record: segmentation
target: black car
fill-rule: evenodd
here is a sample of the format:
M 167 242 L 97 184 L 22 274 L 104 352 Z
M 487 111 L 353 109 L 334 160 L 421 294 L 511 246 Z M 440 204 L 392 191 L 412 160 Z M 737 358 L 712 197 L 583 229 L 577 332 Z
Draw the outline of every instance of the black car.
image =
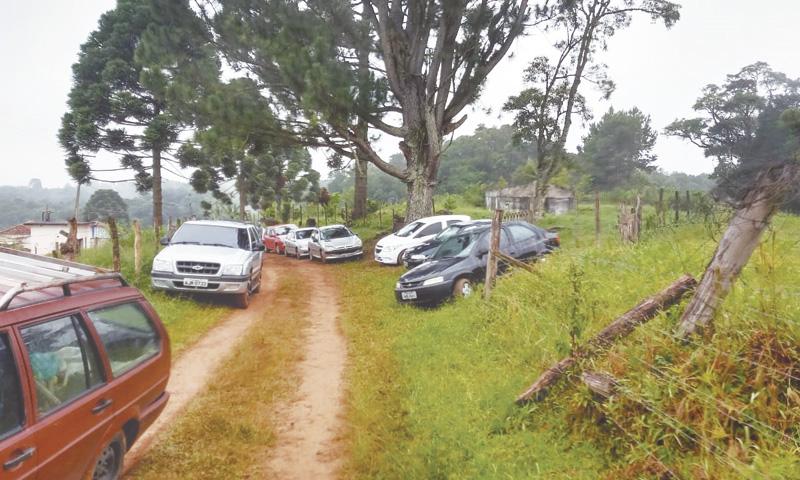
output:
M 408 269 L 415 268 L 429 259 L 443 242 L 467 227 L 478 225 L 490 225 L 492 220 L 475 220 L 477 221 L 462 222 L 451 225 L 430 240 L 419 245 L 406 250 L 402 259 L 404 266 Z
M 491 226 L 484 223 L 465 227 L 461 231 L 442 242 L 430 260 L 402 275 L 396 285 L 395 292 L 398 302 L 422 305 L 435 305 L 453 296 L 469 296 L 472 292 L 475 284 L 482 281 L 485 273 Z M 500 251 L 520 261 L 532 260 L 551 252 L 560 242 L 557 234 L 522 221 L 503 223 L 500 241 Z

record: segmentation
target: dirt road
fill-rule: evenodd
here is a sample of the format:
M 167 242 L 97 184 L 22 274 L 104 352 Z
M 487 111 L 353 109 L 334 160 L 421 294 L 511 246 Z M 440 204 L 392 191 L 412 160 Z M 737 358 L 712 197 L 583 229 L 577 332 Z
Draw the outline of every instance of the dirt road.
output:
M 277 418 L 278 430 L 274 449 L 264 453 L 265 463 L 253 469 L 281 479 L 334 479 L 340 463 L 338 436 L 341 426 L 344 390 L 343 377 L 346 360 L 346 344 L 338 325 L 338 297 L 329 266 L 272 255 L 265 259 L 262 292 L 254 296 L 249 309 L 236 311 L 212 329 L 197 343 L 183 352 L 173 365 L 168 387 L 171 397 L 167 407 L 156 422 L 137 442 L 126 457 L 126 473 L 144 457 L 162 432 L 170 426 L 217 373 L 217 368 L 236 348 L 241 338 L 260 321 L 294 321 L 286 315 L 281 316 L 279 302 L 273 302 L 282 274 L 304 277 L 309 299 L 306 315 L 311 326 L 304 332 L 304 356 L 295 369 L 300 380 L 295 392 L 272 412 L 264 412 Z

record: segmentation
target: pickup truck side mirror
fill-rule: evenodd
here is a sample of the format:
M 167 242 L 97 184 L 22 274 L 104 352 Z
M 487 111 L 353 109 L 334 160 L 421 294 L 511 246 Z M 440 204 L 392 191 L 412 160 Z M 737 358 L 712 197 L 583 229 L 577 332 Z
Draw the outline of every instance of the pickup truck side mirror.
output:
M 170 242 L 170 240 L 168 236 L 165 236 L 161 238 L 159 242 L 161 246 L 168 246 Z
M 265 251 L 266 249 L 265 245 L 263 243 L 260 243 L 256 244 L 253 250 L 254 251 Z

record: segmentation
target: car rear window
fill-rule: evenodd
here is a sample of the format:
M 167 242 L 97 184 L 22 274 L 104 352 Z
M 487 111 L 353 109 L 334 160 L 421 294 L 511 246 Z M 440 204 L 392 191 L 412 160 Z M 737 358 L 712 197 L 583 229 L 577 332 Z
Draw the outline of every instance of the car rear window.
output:
M 117 377 L 130 370 L 157 354 L 160 350 L 160 339 L 157 331 L 148 317 L 137 303 L 127 303 L 88 312 L 90 317 L 107 352 L 113 375 Z
M 3 379 L 0 383 L 0 438 L 3 438 L 21 429 L 24 424 L 24 412 L 21 388 L 17 368 L 10 348 L 7 334 L 0 334 L 0 379 Z

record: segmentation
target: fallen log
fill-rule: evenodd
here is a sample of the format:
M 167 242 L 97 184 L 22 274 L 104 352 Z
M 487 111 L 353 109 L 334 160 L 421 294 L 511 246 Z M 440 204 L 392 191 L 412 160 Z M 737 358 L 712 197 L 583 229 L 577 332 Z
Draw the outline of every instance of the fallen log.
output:
M 601 351 L 605 349 L 618 339 L 629 335 L 637 326 L 646 322 L 655 317 L 658 312 L 679 303 L 685 294 L 693 290 L 698 282 L 690 275 L 685 275 L 659 293 L 645 300 L 615 320 L 587 342 L 585 346 L 559 362 L 547 370 L 524 392 L 516 398 L 516 403 L 520 405 L 543 399 L 548 389 L 561 379 L 565 373 L 575 365 L 579 359 L 591 358 Z

